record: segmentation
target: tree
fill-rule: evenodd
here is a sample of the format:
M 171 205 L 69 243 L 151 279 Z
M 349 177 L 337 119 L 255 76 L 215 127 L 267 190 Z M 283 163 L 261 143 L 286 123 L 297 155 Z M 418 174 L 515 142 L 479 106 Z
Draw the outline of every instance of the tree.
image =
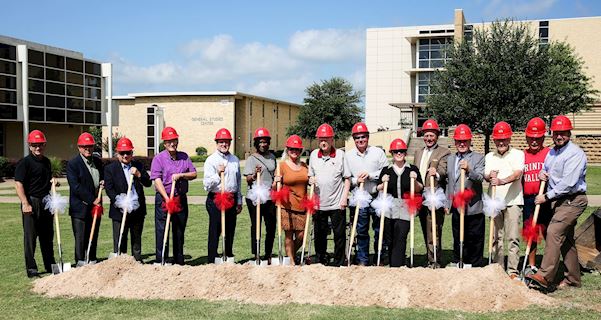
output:
M 94 152 L 102 152 L 103 148 L 102 135 L 102 127 L 100 126 L 90 126 L 88 130 L 89 130 L 89 133 L 93 136 L 95 141 Z M 108 149 L 104 150 L 108 152 Z
M 540 43 L 526 24 L 518 23 L 511 20 L 493 22 L 489 29 L 476 29 L 472 41 L 463 41 L 450 47 L 447 53 L 450 58 L 445 65 L 445 70 L 436 72 L 430 84 L 432 95 L 427 98 L 426 115 L 435 117 L 444 125 L 468 124 L 473 130 L 485 135 L 485 152 L 489 152 L 490 138 L 494 124 L 499 121 L 506 121 L 516 130 L 524 129 L 529 119 L 536 116 L 548 119 L 555 115 L 577 112 L 588 108 L 599 91 L 592 89 L 591 79 L 583 73 L 583 60 L 575 55 L 573 48 L 563 42 Z
M 329 80 L 324 80 L 319 83 L 315 83 L 304 89 L 307 95 L 304 99 L 304 105 L 300 107 L 300 112 L 296 124 L 288 128 L 287 135 L 296 134 L 304 138 L 311 139 L 315 139 L 315 133 L 319 125 L 325 122 L 329 124 L 335 129 L 335 139 L 345 139 L 349 137 L 351 132 L 352 126 L 357 122 L 361 120 L 361 108 L 357 105 L 361 102 L 362 95 L 362 91 L 355 91 L 351 83 L 344 79 L 339 77 L 334 77 Z
M 116 148 L 118 141 L 123 137 L 119 132 L 115 132 L 114 134 L 113 132 L 112 143 L 112 147 L 115 148 Z M 106 152 L 110 151 L 109 150 L 109 144 L 108 137 L 102 141 L 102 150 L 104 150 Z

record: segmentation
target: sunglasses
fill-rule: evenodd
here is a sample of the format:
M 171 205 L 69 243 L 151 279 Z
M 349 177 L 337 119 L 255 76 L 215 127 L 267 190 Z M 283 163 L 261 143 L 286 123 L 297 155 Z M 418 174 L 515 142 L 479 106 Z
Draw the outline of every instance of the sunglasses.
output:
M 362 135 L 358 136 L 353 136 L 354 141 L 355 140 L 358 140 L 367 139 L 368 136 L 366 135 Z
M 295 152 L 300 152 L 303 150 L 299 148 L 289 148 L 290 151 Z
M 117 153 L 122 156 L 128 155 L 132 155 L 134 153 L 131 151 L 121 151 Z
M 406 152 L 406 150 L 391 150 L 390 152 L 393 154 L 405 154 Z

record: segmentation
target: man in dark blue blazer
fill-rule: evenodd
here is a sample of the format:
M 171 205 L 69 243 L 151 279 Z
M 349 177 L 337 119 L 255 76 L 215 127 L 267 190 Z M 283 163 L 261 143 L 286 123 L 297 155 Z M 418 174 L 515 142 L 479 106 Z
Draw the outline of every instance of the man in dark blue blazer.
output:
M 79 137 L 77 142 L 78 146 L 79 154 L 69 161 L 67 165 L 67 178 L 70 190 L 69 204 L 69 213 L 71 217 L 73 230 L 75 241 L 75 259 L 80 266 L 85 260 L 85 254 L 92 226 L 93 218 L 91 213 L 92 209 L 95 204 L 101 204 L 101 199 L 97 200 L 97 193 L 100 186 L 104 184 L 103 179 L 104 175 L 102 163 L 100 159 L 92 155 L 95 143 L 93 136 L 89 132 L 84 132 Z M 96 222 L 95 231 L 92 241 L 89 254 L 89 258 L 91 262 L 96 261 L 96 247 L 101 219 L 99 217 Z
M 125 225 L 119 250 L 122 254 L 127 252 L 127 246 L 128 232 L 131 232 L 131 236 L 132 254 L 137 261 L 141 261 L 141 250 L 142 234 L 145 216 L 147 212 L 144 191 L 144 187 L 150 187 L 152 182 L 148 173 L 141 162 L 133 160 L 133 145 L 130 139 L 123 137 L 117 143 L 116 150 L 119 161 L 112 162 L 104 168 L 105 188 L 107 194 L 111 202 L 109 213 L 109 217 L 113 220 L 113 242 L 114 252 L 117 252 L 123 214 L 122 210 L 115 206 L 116 197 L 121 194 L 127 194 L 129 179 L 133 178 L 131 193 L 133 195 L 137 195 L 140 207 L 132 212 L 127 213 Z

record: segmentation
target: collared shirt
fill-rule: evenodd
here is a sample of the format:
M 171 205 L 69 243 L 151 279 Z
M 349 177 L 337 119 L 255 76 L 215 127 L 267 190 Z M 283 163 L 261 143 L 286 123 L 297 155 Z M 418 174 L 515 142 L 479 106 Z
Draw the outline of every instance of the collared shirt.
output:
M 276 160 L 275 155 L 270 152 L 266 155 L 262 155 L 258 153 L 253 154 L 246 159 L 245 167 L 242 174 L 245 176 L 251 176 L 255 174 L 257 165 L 259 165 L 262 169 L 260 177 L 261 184 L 265 186 L 271 187 L 275 173 L 276 167 Z M 251 188 L 252 185 L 247 185 L 247 195 L 248 197 L 248 192 Z
M 130 163 L 128 164 L 121 163 L 122 169 L 126 179 L 126 181 L 129 185 L 130 181 L 130 178 L 133 179 L 133 177 L 130 173 L 130 170 L 132 166 L 130 161 Z M 130 183 L 132 183 L 131 192 L 132 196 L 136 196 L 138 194 L 133 186 L 133 181 Z
M 431 147 L 432 148 L 424 147 L 422 155 L 420 164 L 419 165 L 419 170 L 423 181 L 426 181 L 426 175 L 429 168 L 428 163 L 431 156 L 433 152 L 433 150 L 436 146 L 436 144 Z
M 225 181 L 224 182 L 225 192 L 234 193 L 236 194 L 237 204 L 242 206 L 241 175 L 239 163 L 239 159 L 231 153 L 224 154 L 218 151 L 216 151 L 206 159 L 204 166 L 204 176 L 203 181 L 205 191 L 217 193 L 221 192 L 221 180 L 220 175 L 218 172 L 218 166 L 221 164 L 225 165 L 224 177 Z
M 160 178 L 163 185 L 168 195 L 169 195 L 172 182 L 172 175 L 178 173 L 196 172 L 196 169 L 189 157 L 185 152 L 177 152 L 174 160 L 168 151 L 164 150 L 154 157 L 151 166 L 151 173 L 150 178 L 153 180 Z M 175 191 L 176 195 L 188 193 L 188 180 L 181 179 L 176 182 Z
M 583 150 L 573 142 L 569 141 L 560 149 L 552 148 L 545 159 L 544 165 L 544 169 L 549 175 L 548 189 L 546 195 L 548 199 L 553 199 L 580 192 L 586 192 L 587 187 L 585 179 L 586 174 L 587 158 Z
M 377 180 L 379 177 L 381 170 L 389 163 L 383 150 L 377 147 L 368 146 L 364 153 L 360 153 L 356 148 L 349 151 L 345 154 L 345 164 L 351 175 L 351 182 L 353 186 L 358 186 L 357 179 L 358 175 L 363 172 L 368 172 L 369 176 L 364 185 L 364 190 L 372 194 L 377 193 L 376 186 L 377 188 Z
M 97 189 L 99 186 L 100 179 L 100 175 L 98 170 L 94 164 L 94 163 L 91 156 L 89 159 L 80 154 L 81 157 L 88 170 L 90 173 L 93 180 L 94 186 Z
M 335 210 L 340 209 L 340 203 L 342 199 L 344 190 L 344 183 L 345 179 L 350 177 L 350 173 L 344 161 L 345 153 L 341 150 L 334 149 L 327 155 L 322 154 L 321 150 L 318 149 L 311 152 L 309 163 L 309 171 L 308 175 L 316 177 L 316 186 L 320 201 L 320 210 Z
M 524 167 L 525 157 L 524 152 L 510 146 L 509 149 L 501 155 L 497 150 L 489 152 L 485 157 L 485 175 L 489 175 L 492 170 L 497 170 L 499 179 L 505 178 L 513 174 L 514 171 L 522 171 Z M 505 200 L 506 206 L 520 205 L 524 205 L 522 182 L 521 177 L 509 183 L 497 186 L 495 196 Z M 489 189 L 489 196 L 492 191 L 492 186 Z

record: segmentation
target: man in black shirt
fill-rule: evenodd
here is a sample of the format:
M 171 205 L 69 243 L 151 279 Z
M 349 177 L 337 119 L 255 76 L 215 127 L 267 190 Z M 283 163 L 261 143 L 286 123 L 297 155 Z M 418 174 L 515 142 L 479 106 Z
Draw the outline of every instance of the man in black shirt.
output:
M 53 219 L 52 215 L 49 211 L 44 209 L 43 199 L 49 192 L 51 188 L 51 180 L 52 176 L 50 160 L 44 156 L 46 144 L 46 139 L 43 133 L 38 130 L 33 130 L 28 136 L 28 141 L 30 154 L 19 161 L 16 167 L 15 174 L 15 185 L 18 196 L 21 202 L 21 206 L 24 235 L 24 249 L 26 269 L 28 277 L 34 277 L 38 275 L 37 263 L 34 258 L 37 238 L 39 238 L 42 255 L 46 272 L 51 272 L 51 265 L 55 263 L 53 248 L 53 238 L 54 234 L 53 225 Z

